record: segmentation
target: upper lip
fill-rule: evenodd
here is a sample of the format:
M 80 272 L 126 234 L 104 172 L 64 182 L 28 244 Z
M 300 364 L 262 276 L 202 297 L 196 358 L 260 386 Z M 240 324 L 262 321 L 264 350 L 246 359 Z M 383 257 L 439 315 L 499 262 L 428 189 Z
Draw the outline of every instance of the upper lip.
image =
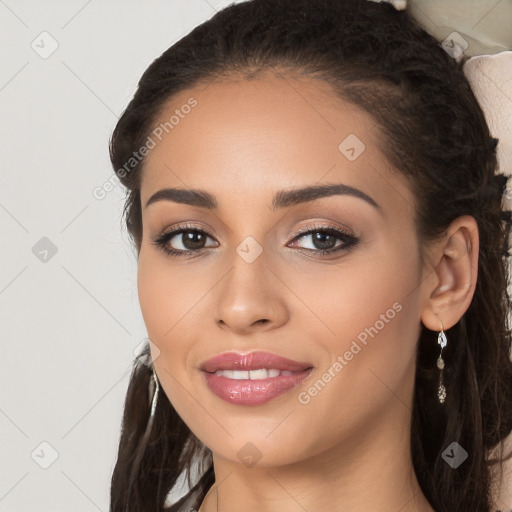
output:
M 244 353 L 228 352 L 220 354 L 203 362 L 200 366 L 200 369 L 206 372 L 212 373 L 218 370 L 242 370 L 273 369 L 295 371 L 299 371 L 311 368 L 313 364 L 306 362 L 301 362 L 289 359 L 272 353 L 261 351 L 254 351 L 256 352 Z

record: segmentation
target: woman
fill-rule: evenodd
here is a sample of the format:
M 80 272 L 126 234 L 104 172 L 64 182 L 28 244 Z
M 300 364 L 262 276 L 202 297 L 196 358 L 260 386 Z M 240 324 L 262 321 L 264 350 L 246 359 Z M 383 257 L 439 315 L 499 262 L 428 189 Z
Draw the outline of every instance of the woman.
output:
M 112 512 L 172 510 L 226 511 L 486 511 L 495 510 L 490 490 L 504 454 L 500 443 L 512 430 L 512 370 L 507 312 L 511 305 L 506 286 L 510 215 L 501 205 L 507 177 L 496 173 L 496 144 L 462 70 L 465 58 L 457 62 L 403 10 L 364 0 L 255 0 L 227 7 L 172 46 L 149 66 L 111 138 L 111 163 L 127 190 L 126 223 L 138 253 L 138 293 L 150 343 L 146 348 L 147 363 L 136 360 L 127 394 L 118 457 L 112 478 L 111 505 Z M 173 505 L 165 500 L 184 474 L 193 489 Z M 199 478 L 191 482 L 195 463 Z

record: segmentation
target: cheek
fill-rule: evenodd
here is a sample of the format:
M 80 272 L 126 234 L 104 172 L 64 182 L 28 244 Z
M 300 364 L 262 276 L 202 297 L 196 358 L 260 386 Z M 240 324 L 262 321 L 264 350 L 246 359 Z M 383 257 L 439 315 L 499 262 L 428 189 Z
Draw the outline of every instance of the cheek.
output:
M 296 306 L 295 310 L 300 313 L 302 326 L 308 329 L 310 333 L 316 333 L 314 339 L 327 341 L 338 346 L 341 340 L 351 340 L 366 329 L 376 323 L 382 328 L 381 314 L 385 316 L 385 320 L 396 317 L 396 302 L 403 303 L 411 289 L 409 282 L 414 282 L 410 261 L 403 260 L 398 263 L 393 253 L 387 252 L 392 248 L 387 248 L 377 254 L 359 252 L 346 258 L 341 264 L 335 267 L 320 267 L 300 275 L 289 273 L 282 279 L 293 284 L 293 292 L 300 301 L 292 300 Z M 410 279 L 406 276 L 411 272 Z
M 420 326 L 420 294 L 417 286 L 418 270 L 413 256 L 404 256 L 415 252 L 402 253 L 397 246 L 384 251 L 378 264 L 373 263 L 356 275 L 347 277 L 347 289 L 338 308 L 339 315 L 334 330 L 339 333 L 337 345 L 330 345 L 333 361 L 340 354 L 347 362 L 344 370 L 354 387 L 356 396 L 362 399 L 370 393 L 377 400 L 386 400 L 392 390 L 399 391 L 410 377 L 415 365 L 415 352 Z
M 218 278 L 216 274 L 210 270 L 206 275 L 190 268 L 191 266 L 170 264 L 164 257 L 149 255 L 141 250 L 138 266 L 137 283 L 140 306 L 149 339 L 155 344 L 159 352 L 153 355 L 156 369 L 166 393 L 173 404 L 178 409 L 183 398 L 188 398 L 182 386 L 190 376 L 190 372 L 196 372 L 191 362 L 196 362 L 201 355 L 196 353 L 204 334 L 204 327 L 212 315 L 206 297 Z M 205 315 L 205 308 L 209 311 L 210 315 Z
M 149 338 L 158 349 L 158 353 L 152 353 L 154 364 L 161 384 L 166 395 L 176 409 L 183 412 L 187 410 L 187 405 L 182 401 L 186 397 L 180 382 L 184 382 L 184 376 L 186 369 L 184 364 L 189 350 L 188 339 L 186 335 L 188 323 L 193 316 L 193 305 L 198 302 L 197 291 L 193 287 L 194 282 L 175 269 L 171 269 L 162 258 L 149 256 L 141 251 L 139 258 L 137 276 L 138 297 L 143 318 Z
M 351 366 L 363 365 L 387 372 L 397 370 L 403 371 L 411 359 L 415 346 L 414 341 L 419 333 L 418 275 L 413 246 L 404 248 L 402 243 L 382 243 L 378 252 L 360 251 L 335 270 L 331 268 L 309 279 L 300 279 L 301 284 L 295 290 L 298 296 L 309 297 L 305 302 L 316 315 L 307 316 L 302 326 L 308 333 L 306 337 L 321 343 L 330 354 L 332 361 L 346 353 Z
M 148 333 L 149 337 L 160 347 L 159 341 L 169 327 L 172 319 L 170 314 L 172 310 L 169 306 L 172 301 L 173 292 L 166 285 L 165 275 L 161 274 L 158 265 L 151 264 L 150 260 L 142 255 L 142 250 L 139 259 L 137 277 L 137 282 L 138 296 L 141 310 Z
M 141 250 L 138 265 L 137 280 L 138 296 L 141 310 L 149 335 L 159 346 L 163 350 L 165 345 L 182 326 L 194 316 L 194 310 L 211 286 L 198 276 L 197 272 L 192 272 L 185 267 L 168 264 L 165 260 L 165 256 L 152 257 L 143 255 Z

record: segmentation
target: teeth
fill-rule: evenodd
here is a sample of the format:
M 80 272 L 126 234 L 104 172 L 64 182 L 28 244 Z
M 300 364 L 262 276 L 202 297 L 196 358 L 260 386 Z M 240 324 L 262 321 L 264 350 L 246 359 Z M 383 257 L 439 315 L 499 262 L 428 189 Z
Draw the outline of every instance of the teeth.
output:
M 236 370 L 217 370 L 215 373 L 216 375 L 226 377 L 232 379 L 239 380 L 246 379 L 255 380 L 259 380 L 273 377 L 290 375 L 294 372 L 286 370 L 282 371 L 277 369 L 259 369 L 255 370 L 248 371 Z

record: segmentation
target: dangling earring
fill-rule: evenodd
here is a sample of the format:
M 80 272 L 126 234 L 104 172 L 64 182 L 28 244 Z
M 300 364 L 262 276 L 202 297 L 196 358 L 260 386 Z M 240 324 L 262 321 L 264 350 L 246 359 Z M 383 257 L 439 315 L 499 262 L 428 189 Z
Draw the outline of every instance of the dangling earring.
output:
M 156 375 L 154 365 L 152 365 L 152 378 L 149 382 L 149 389 L 150 397 L 152 394 L 152 400 L 151 411 L 149 419 L 151 422 L 154 415 L 157 403 L 158 398 L 159 388 L 158 379 Z
M 447 339 L 444 331 L 442 322 L 441 321 L 442 328 L 438 335 L 438 343 L 441 347 L 441 351 L 439 356 L 437 360 L 437 366 L 440 371 L 439 383 L 437 395 L 440 403 L 444 403 L 446 396 L 446 389 L 443 383 L 443 377 L 444 361 L 442 358 L 442 353 L 443 349 L 447 344 Z

